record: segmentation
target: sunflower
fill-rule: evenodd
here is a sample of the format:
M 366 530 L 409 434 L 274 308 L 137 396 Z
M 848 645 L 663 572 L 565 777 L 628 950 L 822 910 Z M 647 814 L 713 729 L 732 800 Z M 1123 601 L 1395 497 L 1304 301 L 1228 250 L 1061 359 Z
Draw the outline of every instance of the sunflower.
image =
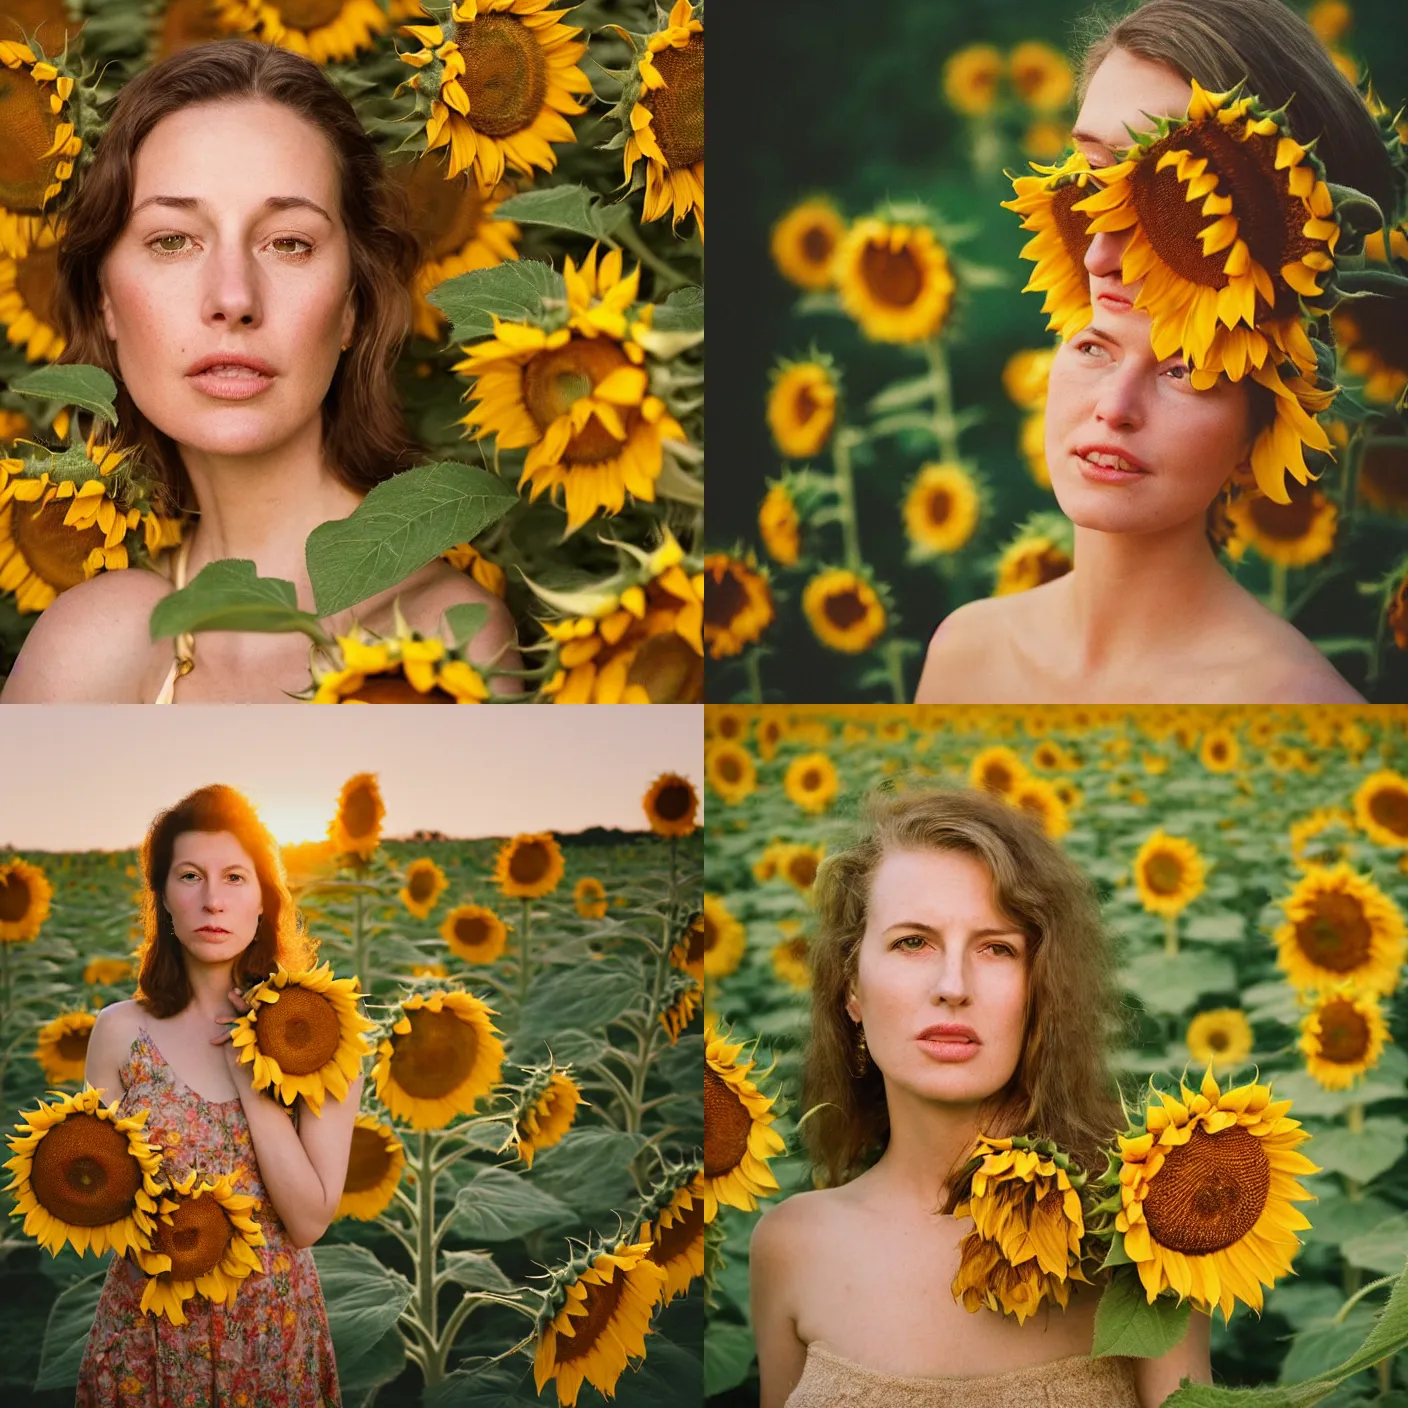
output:
M 1306 16 L 1307 24 L 1325 46 L 1333 46 L 1347 30 L 1352 22 L 1352 8 L 1342 0 L 1318 0 L 1311 7 Z
M 565 1071 L 555 1068 L 543 1073 L 529 1085 L 515 1119 L 513 1141 L 519 1158 L 530 1169 L 536 1152 L 559 1143 L 574 1121 L 582 1098 L 579 1088 Z
M 855 654 L 870 649 L 884 632 L 886 625 L 886 610 L 879 596 L 868 580 L 852 571 L 843 569 L 825 569 L 813 577 L 804 589 L 802 601 L 804 611 L 819 641 L 830 648 L 844 653 Z
M 1012 354 L 1006 362 L 1002 375 L 1003 386 L 1008 396 L 1019 409 L 1030 411 L 1043 408 L 1046 402 L 1050 371 L 1056 349 L 1051 347 L 1036 349 L 1024 349 Z
M 1389 442 L 1370 440 L 1363 444 L 1358 476 L 1358 489 L 1363 502 L 1380 511 L 1400 516 L 1408 515 L 1408 448 Z
M 1086 156 L 1077 150 L 1055 165 L 1030 164 L 1037 175 L 1013 178 L 1014 198 L 1002 205 L 1023 217 L 1022 228 L 1035 233 L 1021 251 L 1021 257 L 1033 261 L 1035 266 L 1023 290 L 1044 293 L 1042 312 L 1048 315 L 1048 327 L 1065 341 L 1087 325 L 1091 317 L 1088 273 L 1083 264 L 1092 239 L 1088 218 L 1073 208 L 1097 189 Z
M 799 287 L 814 291 L 829 289 L 833 282 L 833 258 L 846 229 L 845 219 L 827 197 L 814 197 L 805 200 L 792 208 L 774 224 L 771 236 L 771 253 L 779 272 Z
M 338 856 L 330 840 L 325 839 L 321 841 L 295 843 L 281 847 L 281 862 L 289 888 L 296 893 L 328 879 L 334 874 L 337 868 Z
M 944 326 L 956 288 L 946 251 L 927 225 L 893 222 L 873 216 L 857 221 L 841 242 L 835 257 L 836 280 L 843 308 L 856 320 L 864 334 L 873 341 L 909 344 L 935 337 Z
M 49 62 L 39 59 L 27 44 L 0 39 L 0 107 L 6 112 L 7 158 L 0 180 L 0 250 L 17 258 L 42 227 L 41 218 L 51 199 L 60 194 L 73 172 L 82 144 L 66 105 L 74 90 L 74 79 Z
M 1404 574 L 1393 588 L 1387 606 L 1386 623 L 1391 631 L 1396 647 L 1402 651 L 1408 651 L 1408 574 Z
M 97 957 L 89 960 L 84 969 L 83 980 L 85 984 L 99 986 L 114 985 L 134 978 L 133 964 L 130 960 Z
M 377 1096 L 395 1118 L 407 1121 L 416 1130 L 442 1129 L 458 1115 L 472 1113 L 476 1102 L 491 1090 L 500 1078 L 504 1049 L 491 1019 L 495 1011 L 478 998 L 460 991 L 440 991 L 406 997 L 391 1035 L 379 1046 L 373 1074 Z
M 1311 866 L 1282 904 L 1288 921 L 1275 931 L 1279 965 L 1292 985 L 1302 990 L 1322 990 L 1347 980 L 1371 995 L 1387 995 L 1395 990 L 1404 953 L 1404 925 L 1398 905 L 1371 880 L 1357 874 L 1343 863 L 1331 867 Z
M 226 37 L 228 31 L 221 27 L 209 0 L 169 0 L 161 13 L 160 32 L 155 41 L 154 62 L 208 41 Z
M 629 494 L 644 502 L 653 502 L 667 442 L 685 442 L 686 434 L 659 397 L 650 393 L 642 338 L 650 331 L 651 306 L 633 308 L 639 287 L 639 266 L 624 276 L 621 251 L 613 250 L 599 260 L 595 244 L 579 269 L 568 256 L 564 267 L 569 323 L 550 331 L 526 322 L 507 322 L 495 315 L 493 337 L 462 349 L 466 355 L 453 369 L 475 379 L 467 395 L 473 405 L 461 422 L 477 441 L 493 433 L 500 449 L 528 448 L 519 487 L 533 500 L 563 492 L 569 535 L 579 529 L 599 510 L 620 514 Z
M 163 1188 L 158 1218 L 152 1232 L 150 1250 L 137 1247 L 133 1254 L 147 1278 L 141 1301 L 141 1309 L 158 1317 L 164 1314 L 174 1325 L 186 1324 L 183 1302 L 197 1295 L 216 1304 L 233 1305 L 241 1283 L 252 1274 L 263 1274 L 264 1268 L 256 1248 L 267 1245 L 262 1230 L 252 1214 L 258 1204 L 254 1196 L 237 1194 L 228 1175 L 201 1179 L 194 1168 L 183 1178 Z
M 678 935 L 670 953 L 670 960 L 673 966 L 692 977 L 697 982 L 702 983 L 704 976 L 704 959 L 706 944 L 706 924 L 705 913 L 702 909 L 690 916 L 682 931 Z
M 1059 839 L 1070 830 L 1070 818 L 1064 802 L 1054 786 L 1041 777 L 1029 776 L 1015 784 L 1009 796 L 1010 802 L 1037 823 L 1047 837 L 1054 840 Z
M 12 344 L 22 347 L 27 361 L 57 361 L 65 347 L 65 339 L 59 331 L 54 299 L 58 283 L 57 255 L 64 225 L 60 222 L 55 226 L 43 225 L 26 244 L 24 253 L 14 258 L 0 253 L 0 323 L 6 324 L 6 338 Z
M 677 838 L 691 835 L 697 826 L 696 816 L 699 800 L 693 785 L 686 777 L 668 771 L 656 778 L 642 799 L 642 805 L 651 830 L 658 835 Z
M 605 917 L 607 909 L 607 900 L 605 891 L 601 881 L 591 877 L 583 877 L 577 881 L 574 892 L 574 903 L 579 916 L 588 919 L 599 919 Z
M 728 742 L 717 742 L 707 749 L 705 756 L 705 775 L 710 786 L 721 799 L 731 805 L 742 802 L 756 790 L 757 780 L 756 768 L 751 755 L 741 745 Z
M 1296 1120 L 1285 1117 L 1291 1102 L 1272 1103 L 1271 1089 L 1257 1083 L 1222 1092 L 1209 1067 L 1197 1094 L 1181 1085 L 1181 1099 L 1158 1091 L 1159 1106 L 1151 1100 L 1134 1137 L 1119 1137 L 1120 1161 L 1108 1177 L 1119 1182 L 1120 1207 L 1114 1228 L 1122 1237 L 1123 1253 L 1135 1263 L 1149 1303 L 1169 1289 L 1207 1315 L 1220 1304 L 1226 1321 L 1237 1299 L 1261 1312 L 1261 1283 L 1269 1287 L 1289 1272 L 1299 1242 L 1294 1233 L 1311 1225 L 1293 1204 L 1311 1197 L 1294 1178 L 1321 1171 L 1295 1148 L 1309 1136 Z
M 749 1078 L 754 1061 L 739 1062 L 743 1043 L 730 1043 L 711 1022 L 706 1028 L 706 1065 L 704 1075 L 705 1136 L 704 1141 L 704 1222 L 713 1223 L 721 1204 L 747 1211 L 755 1210 L 758 1197 L 778 1191 L 778 1185 L 766 1161 L 784 1151 L 784 1142 L 773 1128 L 775 1097 L 765 1096 Z
M 1342 302 L 1334 311 L 1332 319 L 1339 355 L 1339 367 L 1362 379 L 1365 397 L 1380 404 L 1394 404 L 1408 385 L 1408 338 L 1404 334 L 1404 320 L 1408 305 L 1401 290 L 1389 288 L 1376 297 L 1358 299 L 1351 304 Z M 1365 253 L 1371 268 L 1387 266 L 1382 231 L 1377 229 L 1365 242 Z M 1408 257 L 1408 240 L 1397 230 L 1393 231 L 1393 251 L 1399 258 Z
M 675 1297 L 687 1294 L 690 1282 L 704 1274 L 704 1206 L 702 1169 L 696 1164 L 695 1171 L 688 1181 L 672 1188 L 667 1185 L 643 1210 L 643 1219 L 636 1235 L 639 1241 L 650 1244 L 649 1259 L 666 1272 L 664 1303 L 669 1304 Z
M 392 1127 L 371 1116 L 359 1114 L 355 1120 L 343 1193 L 334 1217 L 373 1221 L 390 1206 L 405 1166 L 404 1150 Z
M 787 796 L 804 811 L 817 814 L 825 810 L 837 794 L 839 783 L 836 767 L 825 753 L 814 752 L 796 757 L 788 764 L 783 783 Z
M 722 977 L 734 972 L 739 966 L 746 951 L 746 938 L 743 926 L 729 911 L 721 897 L 705 893 L 700 938 L 702 949 L 702 973 L 710 977 Z M 694 957 L 693 931 L 691 931 L 690 958 Z
M 1021 144 L 1023 154 L 1030 160 L 1049 162 L 1059 159 L 1069 148 L 1071 143 L 1071 128 L 1069 123 L 1045 118 L 1039 118 L 1030 123 L 1022 135 Z
M 1051 113 L 1063 108 L 1070 99 L 1074 88 L 1074 79 L 1069 63 L 1059 51 L 1041 41 L 1026 41 L 1015 46 L 1008 57 L 1009 74 L 1014 88 L 1021 99 L 1038 112 Z
M 473 963 L 492 963 L 504 953 L 507 939 L 507 928 L 501 918 L 489 908 L 472 904 L 465 904 L 452 909 L 441 926 L 440 933 L 451 951 L 464 960 Z
M 20 859 L 0 863 L 0 942 L 31 941 L 37 936 L 42 925 L 49 915 L 53 889 L 42 869 Z
M 1377 844 L 1397 849 L 1408 847 L 1408 778 L 1388 769 L 1375 772 L 1365 778 L 1356 791 L 1353 799 L 1354 817 L 1361 829 Z
M 629 129 L 623 151 L 625 180 L 630 181 L 636 161 L 645 160 L 644 220 L 653 221 L 671 212 L 673 227 L 692 212 L 702 239 L 704 227 L 704 24 L 694 16 L 690 0 L 676 0 L 663 29 L 651 34 L 637 60 L 635 96 L 628 115 Z
M 355 624 L 350 635 L 336 637 L 340 666 L 314 668 L 311 701 L 317 704 L 405 704 L 428 705 L 477 704 L 489 699 L 489 688 L 477 667 L 468 661 L 463 647 L 450 647 L 438 636 L 423 637 L 399 624 L 395 635 L 380 639 Z
M 686 974 L 676 975 L 663 995 L 659 1019 L 672 1046 L 677 1044 L 680 1034 L 687 1028 L 699 1008 L 702 998 L 702 984 Z
M 758 719 L 755 735 L 759 753 L 763 760 L 770 762 L 776 754 L 777 749 L 784 735 L 783 724 L 775 715 L 767 715 Z
M 559 1408 L 574 1408 L 584 1380 L 610 1398 L 631 1357 L 645 1357 L 651 1318 L 664 1292 L 667 1273 L 649 1258 L 649 1244 L 620 1242 L 609 1251 L 588 1255 L 554 1280 L 540 1315 L 533 1376 L 539 1396 L 550 1379 L 555 1380 Z
M 371 858 L 380 841 L 380 829 L 386 812 L 376 774 L 360 773 L 349 778 L 341 790 L 337 812 L 328 829 L 329 841 L 338 854 L 355 856 L 365 861 Z
M 399 898 L 411 914 L 420 919 L 427 919 L 437 903 L 440 896 L 448 886 L 448 881 L 438 865 L 431 858 L 421 858 L 410 863 L 405 874 L 405 884 L 399 892 Z
M 970 786 L 1011 800 L 1017 786 L 1028 780 L 1028 769 L 1015 751 L 1004 745 L 991 745 L 975 754 L 969 765 L 968 774 Z
M 755 643 L 775 618 L 775 608 L 767 575 L 757 570 L 755 558 L 750 552 L 746 559 L 724 554 L 709 554 L 704 560 L 704 596 L 703 639 L 712 658 L 719 659 L 739 654 L 747 645 Z
M 903 505 L 903 516 L 910 543 L 925 555 L 957 552 L 969 542 L 977 526 L 981 502 L 977 486 L 967 471 L 957 464 L 931 463 L 922 466 L 912 482 Z
M 1196 846 L 1188 840 L 1167 834 L 1160 828 L 1146 839 L 1138 851 L 1133 864 L 1134 879 L 1141 903 L 1148 912 L 1174 918 L 1204 891 L 1206 864 Z
M 804 935 L 794 935 L 780 941 L 773 947 L 770 957 L 773 971 L 780 980 L 792 988 L 802 991 L 809 989 L 811 985 L 810 944 Z
M 426 118 L 427 150 L 448 147 L 451 177 L 470 169 L 481 191 L 492 191 L 502 180 L 507 166 L 528 176 L 536 169 L 550 172 L 557 163 L 551 144 L 576 141 L 568 118 L 586 111 L 573 95 L 590 93 L 590 82 L 577 64 L 587 50 L 577 30 L 560 22 L 566 11 L 547 10 L 543 0 L 459 0 L 450 8 L 448 28 L 439 24 L 403 26 L 403 32 L 421 41 L 423 49 L 399 54 L 402 61 L 420 71 L 409 82 L 419 93 Z
M 1200 762 L 1209 772 L 1224 773 L 1235 771 L 1241 762 L 1241 754 L 1235 731 L 1225 727 L 1216 727 L 1207 730 L 1202 737 L 1199 752 Z
M 1357 991 L 1347 982 L 1318 995 L 1312 1008 L 1303 1020 L 1298 1047 L 1305 1054 L 1307 1071 L 1323 1087 L 1330 1090 L 1348 1090 L 1357 1078 L 1378 1063 L 1386 1041 L 1391 1039 L 1377 1000 L 1373 995 Z
M 303 55 L 319 65 L 350 61 L 374 46 L 376 40 L 389 26 L 388 16 L 374 0 L 213 0 L 215 20 L 223 32 L 234 34 L 249 34 L 263 42 Z
M 799 560 L 801 524 L 796 504 L 787 483 L 771 483 L 758 511 L 759 532 L 768 555 L 782 566 L 795 566 Z
M 518 259 L 516 244 L 522 234 L 517 223 L 494 217 L 498 206 L 516 192 L 511 184 L 504 183 L 485 193 L 467 176 L 450 177 L 444 156 L 426 152 L 421 158 L 388 168 L 408 198 L 414 226 L 421 238 L 424 254 L 415 279 L 414 330 L 423 337 L 437 339 L 446 320 L 445 314 L 427 301 L 425 295 L 436 286 L 460 274 Z
M 772 372 L 772 385 L 767 398 L 767 420 L 775 443 L 781 454 L 795 458 L 809 458 L 820 453 L 829 439 L 835 424 L 838 390 L 831 366 L 825 361 L 790 362 L 783 359 Z
M 34 1054 L 50 1084 L 60 1084 L 83 1081 L 90 1034 L 97 1020 L 93 1013 L 81 1011 L 62 1014 L 42 1027 L 38 1034 L 38 1045 Z
M 120 1253 L 150 1244 L 159 1193 L 160 1152 L 145 1143 L 141 1133 L 148 1111 L 126 1118 L 117 1117 L 117 1102 L 103 1107 L 98 1090 L 88 1088 L 23 1114 L 9 1145 L 14 1156 L 4 1165 L 13 1175 L 7 1190 L 14 1193 L 16 1205 L 10 1216 L 24 1216 L 23 1231 L 56 1257 L 67 1241 L 82 1256 L 89 1248 L 99 1257 L 111 1248 Z
M 558 670 L 542 692 L 556 703 L 701 703 L 704 693 L 703 649 L 704 574 L 690 572 L 679 543 L 667 532 L 665 542 L 641 563 L 639 580 L 592 601 L 586 612 L 539 624 L 559 647 Z
M 249 1009 L 231 1026 L 232 1041 L 242 1064 L 251 1065 L 254 1090 L 270 1089 L 289 1107 L 300 1095 L 314 1115 L 319 1116 L 325 1097 L 343 1101 L 361 1070 L 361 1058 L 372 1050 L 362 1035 L 375 1025 L 358 1012 L 359 985 L 357 978 L 334 979 L 330 962 L 303 972 L 289 972 L 280 964 L 273 975 L 247 994 Z
M 1190 1055 L 1196 1064 L 1217 1066 L 1234 1069 L 1247 1059 L 1253 1049 L 1254 1039 L 1250 1024 L 1242 1009 L 1224 1009 L 1207 1010 L 1196 1015 L 1189 1024 L 1185 1039 Z
M 507 579 L 504 570 L 471 543 L 462 543 L 451 548 L 442 555 L 442 559 L 457 570 L 468 574 L 474 581 L 501 599 L 506 597 Z
M 1319 488 L 1297 485 L 1289 489 L 1289 499 L 1285 504 L 1278 503 L 1257 492 L 1243 493 L 1226 505 L 1225 511 L 1235 534 L 1228 546 L 1235 557 L 1244 546 L 1252 546 L 1265 560 L 1288 567 L 1299 567 L 1318 561 L 1334 550 L 1339 509 Z
M 971 1313 L 983 1308 L 1015 1315 L 1021 1325 L 1047 1297 L 1066 1307 L 1071 1279 L 1089 1283 L 1080 1266 L 1085 1225 L 1079 1189 L 1085 1179 L 1071 1173 L 1069 1159 L 1048 1141 L 979 1136 L 972 1158 L 979 1162 L 972 1175 L 969 1195 L 955 1206 L 954 1217 L 972 1217 L 975 1227 L 962 1244 L 960 1268 L 951 1288 L 955 1299 Z
M 1005 70 L 1005 62 L 999 50 L 990 44 L 974 44 L 958 50 L 945 61 L 942 78 L 943 91 L 950 105 L 957 111 L 968 116 L 981 116 L 991 112 L 996 100 L 998 85 Z
M 993 595 L 998 596 L 1030 590 L 1067 574 L 1073 567 L 1073 543 L 1069 522 L 1058 524 L 1052 521 L 1058 515 L 1038 514 L 1024 523 L 1015 538 L 998 558 Z
M 506 897 L 540 898 L 555 890 L 565 875 L 565 863 L 553 833 L 518 834 L 503 843 L 496 855 L 494 881 Z
M 787 847 L 779 862 L 778 873 L 805 897 L 811 894 L 820 864 L 825 855 L 825 845 L 796 844 Z

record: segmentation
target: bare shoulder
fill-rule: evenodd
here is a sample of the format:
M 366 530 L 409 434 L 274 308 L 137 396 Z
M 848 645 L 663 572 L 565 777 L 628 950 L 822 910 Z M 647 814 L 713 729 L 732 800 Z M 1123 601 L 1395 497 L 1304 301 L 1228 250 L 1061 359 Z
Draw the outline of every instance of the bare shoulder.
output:
M 110 1057 L 120 1058 L 134 1039 L 146 1013 L 137 1000 L 127 999 L 110 1004 L 99 1011 L 89 1037 L 89 1051 L 97 1051 Z
M 768 1263 L 785 1266 L 796 1263 L 798 1256 L 819 1237 L 826 1235 L 845 1215 L 844 1200 L 841 1189 L 826 1189 L 796 1193 L 770 1207 L 754 1226 L 750 1247 L 750 1257 L 755 1260 L 760 1256 Z
M 976 599 L 960 606 L 942 620 L 930 640 L 915 702 L 962 702 L 966 700 L 977 675 L 991 659 L 994 642 L 1005 638 L 1015 629 L 1016 619 L 1027 605 L 1017 595 Z
M 1255 611 L 1249 616 L 1248 628 L 1238 644 L 1237 684 L 1241 687 L 1234 702 L 1303 704 L 1362 703 L 1364 698 L 1345 680 L 1321 651 L 1292 624 L 1253 599 Z
M 153 571 L 133 568 L 102 573 L 61 593 L 40 616 L 24 644 L 3 694 L 5 703 L 82 702 L 124 703 L 145 702 L 143 686 L 157 655 L 169 656 L 170 642 L 153 642 L 148 631 L 151 608 L 171 590 L 170 582 Z

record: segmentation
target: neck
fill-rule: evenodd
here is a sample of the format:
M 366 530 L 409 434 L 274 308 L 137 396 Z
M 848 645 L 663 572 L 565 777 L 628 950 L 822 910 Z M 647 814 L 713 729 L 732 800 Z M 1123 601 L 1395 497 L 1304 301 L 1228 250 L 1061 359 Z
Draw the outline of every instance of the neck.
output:
M 294 581 L 302 607 L 312 605 L 305 558 L 306 537 L 321 523 L 348 516 L 362 497 L 335 477 L 322 454 L 321 422 L 316 418 L 292 440 L 262 454 L 230 457 L 182 447 L 182 455 L 200 511 L 188 558 L 188 579 L 210 562 L 224 558 L 252 559 L 259 574 Z
M 231 1015 L 235 1011 L 227 996 L 235 984 L 233 960 L 217 964 L 207 964 L 194 961 L 187 955 L 186 970 L 192 993 L 189 1008 L 198 1012 L 207 1025 L 214 1026 L 217 1018 Z
M 886 1096 L 890 1117 L 890 1136 L 888 1146 L 875 1167 L 875 1172 L 883 1181 L 889 1193 L 932 1213 L 942 1207 L 950 1173 L 971 1147 L 977 1135 L 979 1104 L 940 1104 L 896 1087 L 887 1079 Z

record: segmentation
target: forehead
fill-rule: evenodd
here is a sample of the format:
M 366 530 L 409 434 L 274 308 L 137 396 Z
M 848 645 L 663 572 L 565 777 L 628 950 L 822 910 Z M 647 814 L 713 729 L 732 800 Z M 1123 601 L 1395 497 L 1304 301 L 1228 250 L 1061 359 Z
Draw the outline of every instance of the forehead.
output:
M 1139 131 L 1152 131 L 1151 117 L 1181 117 L 1186 113 L 1192 93 L 1191 84 L 1168 65 L 1115 48 L 1105 57 L 1092 77 L 1073 130 L 1078 144 L 1083 149 L 1099 146 L 1111 151 L 1125 148 L 1131 143 L 1127 127 Z
M 253 871 L 255 863 L 232 832 L 181 832 L 175 839 L 172 852 L 173 864 L 192 863 L 208 868 L 222 868 L 237 865 Z
M 167 115 L 154 126 L 135 153 L 133 188 L 133 204 L 154 195 L 198 198 L 219 209 L 231 204 L 258 206 L 269 196 L 302 196 L 336 215 L 340 186 L 336 155 L 328 138 L 316 127 L 284 105 L 260 99 L 240 99 L 192 105 Z
M 898 922 L 939 923 L 958 920 L 989 921 L 996 919 L 990 872 L 982 861 L 969 853 L 926 849 L 890 851 L 883 857 L 872 880 L 867 928 L 882 930 Z

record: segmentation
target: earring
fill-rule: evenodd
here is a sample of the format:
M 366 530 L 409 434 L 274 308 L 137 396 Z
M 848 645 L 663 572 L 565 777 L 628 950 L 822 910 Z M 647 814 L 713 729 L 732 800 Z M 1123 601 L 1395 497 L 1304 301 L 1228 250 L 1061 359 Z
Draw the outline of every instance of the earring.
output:
M 349 349 L 351 345 L 350 341 L 341 345 L 341 350 L 345 351 Z
M 856 1057 L 856 1076 L 864 1076 L 869 1069 L 870 1061 L 864 1029 L 862 1024 L 858 1022 L 856 1026 L 856 1041 L 855 1045 Z

